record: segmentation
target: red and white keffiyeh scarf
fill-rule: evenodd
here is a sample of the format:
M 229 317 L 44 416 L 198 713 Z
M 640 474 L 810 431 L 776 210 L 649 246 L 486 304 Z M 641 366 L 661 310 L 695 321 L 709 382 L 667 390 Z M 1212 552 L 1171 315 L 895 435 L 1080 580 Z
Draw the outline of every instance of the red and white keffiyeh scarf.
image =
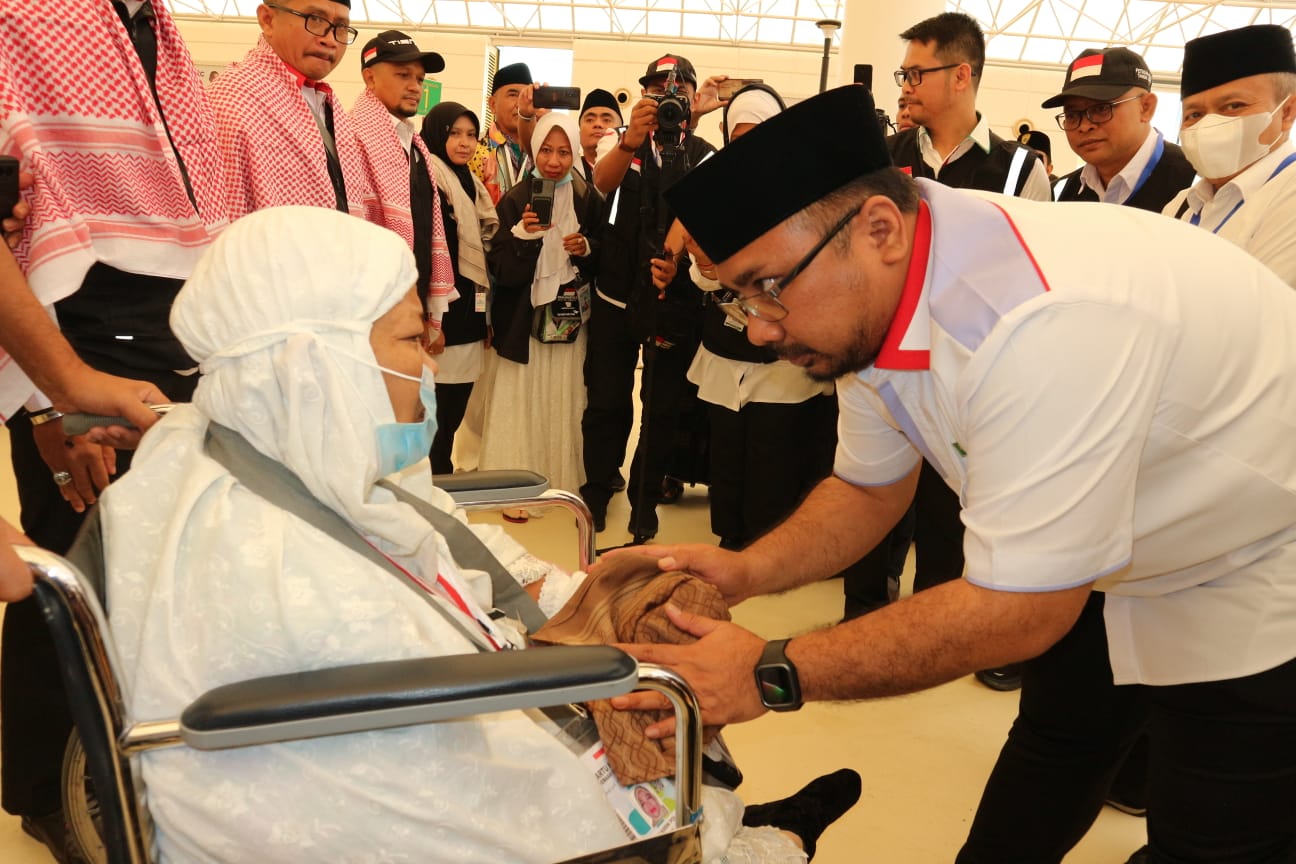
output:
M 375 196 L 382 218 L 381 224 L 399 234 L 412 249 L 414 244 L 413 221 L 411 211 L 410 167 L 404 146 L 396 130 L 391 113 L 371 91 L 366 89 L 353 105 L 350 116 L 369 185 Z M 458 296 L 440 208 L 436 201 L 437 181 L 432 170 L 431 156 L 422 138 L 415 132 L 411 140 L 426 164 L 433 191 L 432 260 L 426 315 L 438 324 L 449 304 Z
M 218 76 L 209 93 L 216 120 L 219 144 L 225 167 L 228 205 L 232 219 L 263 208 L 288 205 L 336 208 L 336 198 L 328 171 L 323 137 L 301 90 L 307 79 L 280 59 L 263 37 L 256 44 L 241 61 L 232 64 Z M 379 224 L 383 223 L 367 183 L 351 124 L 333 90 L 321 82 L 315 85 L 325 95 L 332 110 L 336 150 L 342 170 L 349 213 Z
M 92 264 L 100 262 L 131 272 L 185 279 L 212 238 L 226 223 L 223 175 L 212 114 L 192 60 L 162 0 L 154 0 L 157 53 L 156 85 L 166 122 L 164 127 L 139 58 L 110 0 L 25 0 L 0 6 L 0 153 L 17 156 L 37 180 L 27 196 L 33 210 L 16 255 L 37 298 L 47 306 L 76 292 Z M 0 415 L 7 415 L 34 389 L 7 356 L 0 352 Z M 194 213 L 167 131 L 186 168 L 199 210 Z

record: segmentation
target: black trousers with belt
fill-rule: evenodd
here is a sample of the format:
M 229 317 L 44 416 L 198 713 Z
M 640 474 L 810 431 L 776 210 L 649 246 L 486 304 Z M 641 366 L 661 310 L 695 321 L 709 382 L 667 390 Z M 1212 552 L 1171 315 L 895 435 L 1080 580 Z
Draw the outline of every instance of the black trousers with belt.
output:
M 62 687 L 56 654 L 34 599 L 7 605 L 0 642 L 0 779 L 3 809 L 15 815 L 43 816 L 60 808 L 60 772 L 63 753 L 72 725 Z M 101 372 L 152 381 L 173 401 L 189 401 L 198 376 L 184 376 L 172 371 L 194 366 L 171 334 L 166 320 L 180 281 L 129 274 L 98 264 L 88 274 L 81 290 L 56 306 L 62 331 L 84 361 Z M 84 519 L 62 497 L 36 447 L 26 412 L 21 412 L 9 421 L 11 459 L 19 494 L 22 529 L 36 543 L 60 554 L 68 551 Z M 117 479 L 129 468 L 133 451 L 117 451 Z
M 985 790 L 967 841 L 956 864 L 1056 864 L 1086 832 L 1100 811 L 1120 760 L 1144 727 L 1150 732 L 1148 828 L 1153 864 L 1289 864 L 1296 861 L 1296 659 L 1259 674 L 1228 680 L 1168 686 L 1114 685 L 1103 619 L 1104 594 L 1094 592 L 1070 633 L 1039 657 L 1025 663 L 1019 712 Z

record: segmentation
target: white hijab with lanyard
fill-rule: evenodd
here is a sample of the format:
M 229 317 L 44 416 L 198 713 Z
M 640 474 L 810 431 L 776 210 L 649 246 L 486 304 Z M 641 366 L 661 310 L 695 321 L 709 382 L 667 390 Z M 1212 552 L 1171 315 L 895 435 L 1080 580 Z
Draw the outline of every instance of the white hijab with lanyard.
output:
M 568 252 L 564 249 L 563 238 L 581 230 L 574 208 L 573 176 L 579 165 L 579 130 L 576 120 L 569 115 L 551 111 L 539 119 L 533 132 L 531 142 L 533 156 L 537 158 L 546 139 L 554 129 L 561 130 L 573 155 L 573 168 L 556 181 L 551 227 L 542 233 L 542 245 L 531 287 L 531 304 L 534 309 L 552 302 L 557 296 L 559 288 L 577 278 L 577 271 Z M 514 227 L 514 235 L 525 240 L 533 240 L 535 236 L 524 232 L 520 221 Z M 537 167 L 532 172 L 533 177 L 542 178 Z

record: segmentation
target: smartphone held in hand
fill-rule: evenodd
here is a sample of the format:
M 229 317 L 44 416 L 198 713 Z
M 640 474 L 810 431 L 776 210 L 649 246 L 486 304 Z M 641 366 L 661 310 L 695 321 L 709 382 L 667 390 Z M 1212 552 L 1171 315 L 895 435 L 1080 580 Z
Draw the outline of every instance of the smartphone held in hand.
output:
M 551 225 L 555 185 L 555 180 L 542 178 L 531 178 L 531 209 L 537 216 L 541 225 Z
M 20 201 L 19 180 L 19 162 L 17 158 L 9 156 L 0 156 L 0 219 L 11 218 L 14 206 Z
M 534 107 L 539 108 L 579 110 L 581 106 L 581 91 L 579 87 L 572 87 L 540 86 L 534 92 L 532 102 Z

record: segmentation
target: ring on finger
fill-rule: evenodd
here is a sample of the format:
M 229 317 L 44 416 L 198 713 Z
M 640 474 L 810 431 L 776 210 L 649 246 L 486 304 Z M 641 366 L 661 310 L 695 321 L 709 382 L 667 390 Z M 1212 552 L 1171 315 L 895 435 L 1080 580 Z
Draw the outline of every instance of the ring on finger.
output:
M 53 473 L 52 478 L 55 484 L 61 487 L 69 485 L 72 481 L 72 475 L 66 471 L 58 471 Z

